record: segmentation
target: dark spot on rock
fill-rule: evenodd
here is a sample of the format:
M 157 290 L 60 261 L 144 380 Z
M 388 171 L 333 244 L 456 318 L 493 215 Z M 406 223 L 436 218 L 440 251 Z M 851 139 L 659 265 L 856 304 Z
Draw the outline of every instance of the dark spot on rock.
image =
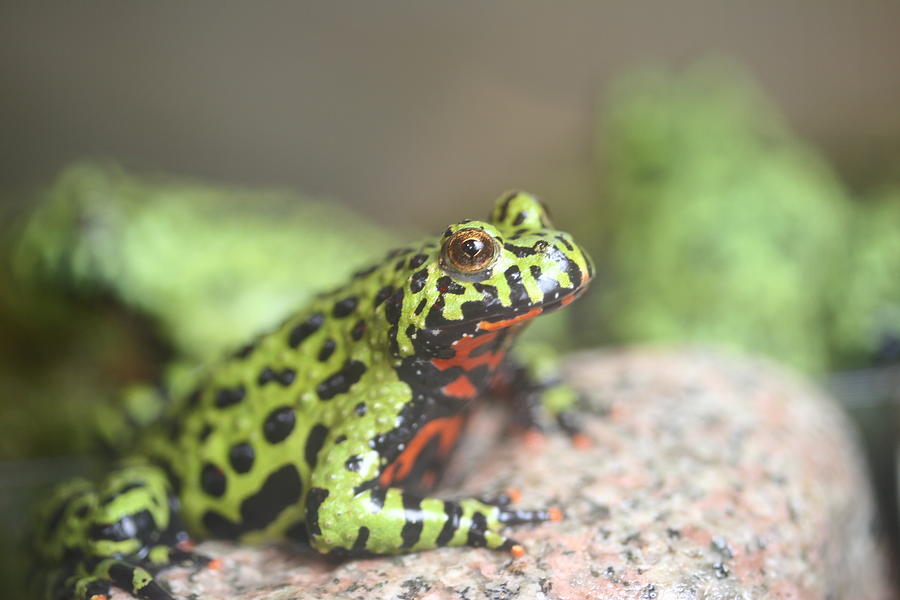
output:
M 728 568 L 724 563 L 720 561 L 713 564 L 712 567 L 714 574 L 716 578 L 721 579 L 727 578 L 730 574 L 730 570 Z

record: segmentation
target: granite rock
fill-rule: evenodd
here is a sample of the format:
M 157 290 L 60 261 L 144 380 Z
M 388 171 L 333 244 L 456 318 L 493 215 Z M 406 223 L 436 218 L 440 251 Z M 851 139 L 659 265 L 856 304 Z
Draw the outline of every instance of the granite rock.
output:
M 647 349 L 612 353 L 585 353 L 570 358 L 568 372 L 589 398 L 583 426 L 594 441 L 590 449 L 577 451 L 564 436 L 555 433 L 536 443 L 505 432 L 499 409 L 485 409 L 477 416 L 441 495 L 478 494 L 513 487 L 523 490 L 523 505 L 564 507 L 565 521 L 516 530 L 515 535 L 528 549 L 523 558 L 481 549 L 449 549 L 404 556 L 332 562 L 298 548 L 278 546 L 253 547 L 210 541 L 199 548 L 224 560 L 220 571 L 173 568 L 160 577 L 179 597 L 284 600 L 296 598 L 496 599 L 531 598 L 563 599 L 608 598 L 703 600 L 765 598 L 792 600 L 831 598 L 877 599 L 891 597 L 881 550 L 872 535 L 873 511 L 869 487 L 852 432 L 836 404 L 808 383 L 765 362 L 696 351 L 679 352 Z

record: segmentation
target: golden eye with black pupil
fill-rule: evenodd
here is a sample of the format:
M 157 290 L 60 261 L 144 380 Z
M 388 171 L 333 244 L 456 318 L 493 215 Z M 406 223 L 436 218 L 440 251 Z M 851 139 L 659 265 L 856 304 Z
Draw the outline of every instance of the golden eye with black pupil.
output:
M 498 243 L 490 234 L 480 229 L 471 228 L 458 230 L 444 242 L 441 254 L 441 267 L 467 275 L 475 274 L 491 266 L 498 253 Z

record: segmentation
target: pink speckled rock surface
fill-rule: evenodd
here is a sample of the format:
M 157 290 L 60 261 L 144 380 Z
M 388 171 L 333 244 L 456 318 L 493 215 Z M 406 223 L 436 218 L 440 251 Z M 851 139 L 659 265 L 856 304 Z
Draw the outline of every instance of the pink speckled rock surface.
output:
M 201 550 L 225 560 L 221 571 L 170 569 L 161 577 L 179 597 L 286 600 L 295 598 L 502 599 L 522 598 L 749 599 L 878 599 L 891 597 L 879 548 L 871 537 L 872 501 L 853 438 L 838 408 L 814 387 L 766 363 L 695 352 L 637 350 L 613 354 L 590 353 L 571 357 L 568 367 L 573 381 L 582 388 L 591 402 L 583 425 L 595 442 L 589 450 L 575 450 L 564 436 L 550 435 L 541 447 L 526 446 L 516 437 L 502 435 L 501 415 L 492 410 L 479 415 L 452 470 L 442 495 L 476 494 L 516 487 L 524 492 L 523 506 L 563 506 L 565 521 L 515 530 L 529 552 L 521 559 L 481 549 L 450 549 L 398 557 L 332 562 L 291 547 L 252 548 L 218 542 L 203 543 Z

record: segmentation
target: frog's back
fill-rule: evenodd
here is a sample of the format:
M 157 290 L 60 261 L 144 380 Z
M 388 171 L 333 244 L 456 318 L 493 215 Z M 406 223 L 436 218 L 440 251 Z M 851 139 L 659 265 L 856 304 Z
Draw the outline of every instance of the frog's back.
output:
M 139 451 L 165 466 L 178 490 L 187 529 L 222 538 L 304 538 L 302 500 L 320 451 L 327 437 L 338 429 L 370 426 L 367 421 L 379 418 L 377 405 L 371 409 L 361 401 L 347 402 L 352 387 L 354 398 L 361 398 L 366 387 L 378 385 L 381 393 L 394 386 L 392 396 L 402 403 L 408 396 L 408 386 L 397 379 L 388 356 L 388 326 L 377 309 L 395 290 L 389 283 L 393 272 L 408 268 L 409 250 L 393 253 L 402 266 L 392 261 L 388 268 L 374 268 L 358 272 L 346 286 L 321 296 L 278 327 L 209 369 L 200 386 L 181 403 L 170 417 L 144 435 Z

